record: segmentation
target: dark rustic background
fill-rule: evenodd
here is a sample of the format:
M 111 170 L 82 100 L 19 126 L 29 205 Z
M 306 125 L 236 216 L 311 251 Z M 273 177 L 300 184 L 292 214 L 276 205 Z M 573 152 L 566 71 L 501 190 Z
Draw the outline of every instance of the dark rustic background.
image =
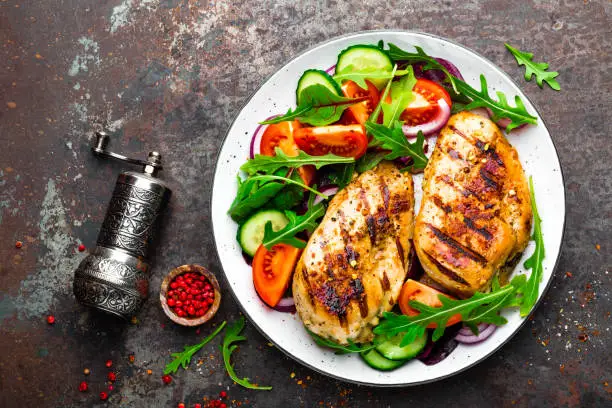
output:
M 610 1 L 380 1 L 259 1 L 125 0 L 0 0 L 0 367 L 0 407 L 46 406 L 57 407 L 108 405 L 125 407 L 174 406 L 183 401 L 190 406 L 227 389 L 231 406 L 284 407 L 463 406 L 593 407 L 611 405 L 610 304 L 612 152 L 609 118 L 612 107 Z M 216 152 L 232 119 L 256 87 L 293 55 L 330 37 L 355 31 L 386 28 L 420 30 L 453 39 L 483 54 L 509 73 L 540 108 L 559 151 L 567 192 L 567 221 L 565 242 L 553 285 L 532 319 L 499 353 L 458 376 L 429 385 L 400 389 L 372 389 L 334 381 L 301 366 L 275 349 L 249 324 L 246 331 L 248 339 L 234 358 L 238 373 L 275 388 L 270 392 L 245 390 L 227 378 L 218 350 L 219 338 L 199 353 L 203 364 L 178 373 L 171 385 L 163 385 L 159 376 L 171 352 L 198 341 L 211 330 L 181 329 L 168 322 L 155 298 L 163 273 L 180 264 L 198 262 L 221 274 L 211 231 L 209 200 Z M 76 250 L 80 242 L 92 249 L 116 176 L 125 166 L 98 160 L 88 151 L 93 127 L 102 122 L 115 132 L 114 149 L 141 157 L 154 148 L 164 153 L 167 166 L 162 175 L 175 188 L 165 232 L 154 259 L 151 298 L 134 323 L 123 323 L 93 314 L 75 304 L 71 289 L 72 272 L 84 255 Z M 531 52 L 560 72 L 561 93 L 522 80 L 522 71 L 502 45 L 505 41 Z M 100 403 L 98 393 L 105 388 L 105 361 L 112 358 L 118 379 L 107 403 Z M 215 322 L 237 318 L 239 309 L 224 286 L 225 300 Z M 85 378 L 91 390 L 80 394 L 76 388 Z M 56 316 L 55 325 L 45 323 L 48 313 Z

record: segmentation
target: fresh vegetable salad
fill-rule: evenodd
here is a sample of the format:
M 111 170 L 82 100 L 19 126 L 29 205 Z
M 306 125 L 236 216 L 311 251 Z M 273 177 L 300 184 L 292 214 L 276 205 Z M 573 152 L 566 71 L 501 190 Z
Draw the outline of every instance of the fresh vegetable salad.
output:
M 357 44 L 340 52 L 335 66 L 325 70 L 305 68 L 295 90 L 296 106 L 284 113 L 263 120 L 254 132 L 250 146 L 250 159 L 242 165 L 237 194 L 228 212 L 239 225 L 237 238 L 247 261 L 252 264 L 254 286 L 263 303 L 282 312 L 296 312 L 290 288 L 294 270 L 309 237 L 324 215 L 330 198 L 349 183 L 355 175 L 373 168 L 384 160 L 394 161 L 405 171 L 420 173 L 428 163 L 428 140 L 444 127 L 452 114 L 465 110 L 484 108 L 493 121 L 508 132 L 521 126 L 536 124 L 536 118 L 527 112 L 520 98 L 516 96 L 512 104 L 501 91 L 492 96 L 484 76 L 480 76 L 480 89 L 472 87 L 450 61 L 430 56 L 420 47 L 407 51 L 381 41 L 377 44 Z M 522 316 L 527 314 L 537 299 L 543 250 L 535 200 L 532 193 L 532 204 L 535 216 L 536 252 L 525 267 L 533 269 L 530 279 L 521 274 L 503 287 L 495 279 L 489 293 L 477 293 L 470 298 L 459 300 L 418 281 L 420 275 L 417 256 L 411 256 L 413 266 L 398 298 L 397 312 L 388 312 L 374 330 L 375 336 L 373 343 L 341 345 L 311 333 L 317 344 L 335 349 L 339 353 L 359 353 L 366 363 L 379 370 L 391 370 L 418 356 L 425 364 L 433 364 L 446 357 L 458 343 L 473 343 L 485 340 L 505 319 L 497 313 L 504 307 L 520 307 Z

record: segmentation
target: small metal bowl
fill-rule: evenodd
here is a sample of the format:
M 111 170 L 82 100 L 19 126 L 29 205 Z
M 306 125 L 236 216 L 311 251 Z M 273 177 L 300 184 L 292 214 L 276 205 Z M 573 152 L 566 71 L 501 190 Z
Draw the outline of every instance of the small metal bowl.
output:
M 205 268 L 196 264 L 190 265 L 182 265 L 172 270 L 162 281 L 160 293 L 160 300 L 162 308 L 167 316 L 176 323 L 183 326 L 198 326 L 210 320 L 215 315 L 219 308 L 221 300 L 221 294 L 218 282 L 214 274 Z M 197 273 L 205 276 L 212 286 L 214 290 L 214 301 L 206 313 L 202 316 L 190 318 L 191 317 L 180 317 L 167 305 L 167 294 L 168 288 L 173 279 L 178 276 L 189 272 L 192 273 Z

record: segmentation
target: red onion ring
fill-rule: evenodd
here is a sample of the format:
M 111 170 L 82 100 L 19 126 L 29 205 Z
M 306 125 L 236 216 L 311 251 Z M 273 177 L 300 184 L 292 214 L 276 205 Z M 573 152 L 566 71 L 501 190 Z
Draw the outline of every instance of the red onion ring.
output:
M 251 139 L 249 153 L 250 159 L 254 158 L 256 154 L 260 154 L 261 141 L 262 137 L 266 130 L 268 125 L 259 124 L 254 133 Z M 272 119 L 279 115 L 273 115 L 265 119 L 265 121 Z
M 333 76 L 335 72 L 336 65 L 334 65 L 329 68 L 325 70 L 326 73 Z
M 476 335 L 467 327 L 462 327 L 462 328 L 455 337 L 455 340 L 463 344 L 474 344 L 479 343 L 485 340 L 493 334 L 497 328 L 497 326 L 493 324 L 478 324 L 478 335 Z
M 426 123 L 414 126 L 407 125 L 403 125 L 402 129 L 404 133 L 407 137 L 416 137 L 420 130 L 426 136 L 433 134 L 440 130 L 448 121 L 450 117 L 451 113 L 451 109 L 447 102 L 442 98 L 437 101 L 440 108 L 438 113 L 436 117 L 432 120 Z
M 279 302 L 273 309 L 280 312 L 287 313 L 295 313 L 296 309 L 295 302 L 293 297 L 285 297 L 287 298 L 282 298 Z
M 320 192 L 328 197 L 328 198 L 333 196 L 334 195 L 339 191 L 338 186 L 334 185 L 330 185 L 319 188 Z M 318 195 L 314 198 L 313 203 L 313 205 L 317 205 L 323 201 L 323 197 L 322 197 Z

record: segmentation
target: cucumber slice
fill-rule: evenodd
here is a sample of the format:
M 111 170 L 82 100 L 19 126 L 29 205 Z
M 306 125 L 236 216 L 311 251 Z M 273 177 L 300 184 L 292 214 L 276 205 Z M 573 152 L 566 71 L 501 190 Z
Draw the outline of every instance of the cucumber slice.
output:
M 339 54 L 336 66 L 336 74 L 343 74 L 351 72 L 375 71 L 392 72 L 393 68 L 393 62 L 387 52 L 374 45 L 354 45 L 344 50 Z M 372 79 L 371 81 L 379 90 L 389 81 L 385 79 Z
M 384 357 L 378 352 L 374 349 L 373 349 L 361 354 L 360 354 L 364 361 L 370 366 L 376 369 L 383 371 L 389 371 L 397 368 L 403 365 L 407 360 L 399 361 L 391 360 Z
M 237 239 L 244 252 L 251 256 L 253 256 L 263 241 L 265 225 L 269 220 L 272 224 L 272 229 L 275 231 L 279 230 L 285 227 L 289 221 L 285 215 L 281 211 L 275 210 L 263 210 L 251 216 L 239 229 L 237 235 Z
M 404 347 L 400 347 L 400 344 L 403 337 L 403 333 L 401 333 L 377 345 L 375 349 L 384 357 L 390 360 L 403 361 L 416 357 L 424 348 L 426 346 L 428 337 L 426 333 L 421 336 L 416 338 L 413 342 Z
M 331 76 L 324 71 L 315 69 L 311 69 L 304 72 L 298 83 L 298 86 L 296 92 L 296 99 L 298 106 L 300 103 L 300 96 L 303 90 L 310 86 L 315 85 L 322 85 L 326 87 L 334 93 L 339 96 L 343 95 L 342 91 L 339 85 L 335 82 Z

